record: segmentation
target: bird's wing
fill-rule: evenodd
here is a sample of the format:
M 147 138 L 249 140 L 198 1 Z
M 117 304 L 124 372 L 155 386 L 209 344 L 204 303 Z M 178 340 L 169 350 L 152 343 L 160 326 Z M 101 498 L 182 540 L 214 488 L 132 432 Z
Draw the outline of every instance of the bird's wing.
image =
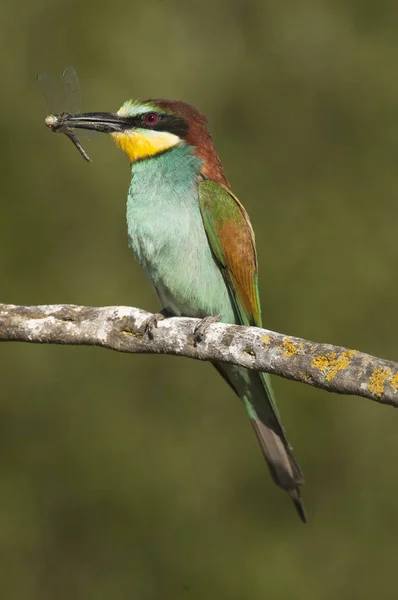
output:
M 199 201 L 205 230 L 213 253 L 222 271 L 239 319 L 242 324 L 262 327 L 258 290 L 257 261 L 253 231 L 247 213 L 236 197 L 225 187 L 211 180 L 203 180 L 199 185 Z M 289 492 L 302 520 L 306 520 L 305 511 L 300 498 L 300 486 L 303 482 L 303 477 L 286 437 L 275 403 L 269 376 L 268 374 L 250 372 L 246 374 L 244 369 L 216 362 L 216 367 L 235 391 L 242 397 L 251 419 L 257 436 L 275 482 Z M 236 388 L 236 382 L 239 377 L 249 377 L 248 387 L 243 392 Z M 235 371 L 231 375 L 231 367 Z
M 253 325 L 261 328 L 261 313 L 258 290 L 257 260 L 253 230 L 246 211 L 237 198 L 226 188 L 212 180 L 203 180 L 199 185 L 199 202 L 205 230 L 212 250 L 221 268 L 237 313 L 243 325 Z

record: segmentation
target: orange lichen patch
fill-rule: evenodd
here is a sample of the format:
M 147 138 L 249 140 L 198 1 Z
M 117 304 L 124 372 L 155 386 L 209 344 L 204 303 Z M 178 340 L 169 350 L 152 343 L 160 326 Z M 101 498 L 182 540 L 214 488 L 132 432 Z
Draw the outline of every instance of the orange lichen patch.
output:
M 271 341 L 270 335 L 266 334 L 261 339 L 262 343 L 267 346 L 270 345 L 270 341 Z
M 312 361 L 312 367 L 317 368 L 324 374 L 327 381 L 331 381 L 335 377 L 339 371 L 346 369 L 350 364 L 352 356 L 358 352 L 355 350 L 347 350 L 338 357 L 336 352 L 332 352 L 328 354 L 322 355 L 315 357 Z
M 392 388 L 396 391 L 398 391 L 398 372 L 396 372 L 392 377 L 390 381 L 390 384 Z
M 379 368 L 374 371 L 371 376 L 369 382 L 368 386 L 368 390 L 373 394 L 379 397 L 383 394 L 386 381 L 388 380 L 391 374 L 390 369 Z

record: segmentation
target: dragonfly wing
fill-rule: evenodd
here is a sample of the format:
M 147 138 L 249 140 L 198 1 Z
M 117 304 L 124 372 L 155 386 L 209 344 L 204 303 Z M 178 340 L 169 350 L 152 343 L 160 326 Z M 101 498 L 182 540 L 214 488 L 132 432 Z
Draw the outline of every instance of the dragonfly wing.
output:
M 75 69 L 73 66 L 69 66 L 64 69 L 62 76 L 64 96 L 63 103 L 63 111 L 67 112 L 71 114 L 76 114 L 81 112 L 82 104 L 82 95 L 78 77 Z
M 59 114 L 62 110 L 62 103 L 60 89 L 53 77 L 52 77 L 46 72 L 42 72 L 37 75 L 37 80 L 41 90 L 46 102 L 47 114 Z

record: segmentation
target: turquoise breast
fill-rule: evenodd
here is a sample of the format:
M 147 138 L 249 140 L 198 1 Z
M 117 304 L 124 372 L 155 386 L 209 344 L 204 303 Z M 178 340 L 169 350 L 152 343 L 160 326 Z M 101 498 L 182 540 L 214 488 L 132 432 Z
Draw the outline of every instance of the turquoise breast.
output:
M 127 221 L 129 245 L 137 260 L 147 273 L 159 297 L 162 307 L 177 315 L 199 317 L 220 313 L 224 322 L 236 322 L 228 291 L 221 272 L 214 258 L 208 242 L 201 215 L 198 198 L 199 171 L 201 162 L 199 158 L 192 154 L 192 148 L 182 144 L 171 150 L 151 158 L 133 163 L 132 168 L 132 177 L 127 200 Z

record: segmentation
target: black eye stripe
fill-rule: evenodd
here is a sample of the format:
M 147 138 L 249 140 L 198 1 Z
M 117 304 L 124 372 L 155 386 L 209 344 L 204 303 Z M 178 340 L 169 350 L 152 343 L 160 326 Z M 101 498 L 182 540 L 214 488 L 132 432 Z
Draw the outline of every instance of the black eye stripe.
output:
M 188 123 L 182 118 L 171 114 L 163 113 L 155 113 L 155 111 L 150 111 L 150 112 L 139 115 L 126 118 L 126 129 L 136 128 L 149 129 L 159 131 L 163 131 L 171 133 L 181 138 L 185 138 L 187 136 L 189 128 Z M 148 122 L 147 117 L 152 114 L 158 117 L 154 122 Z
M 153 125 L 153 129 L 160 131 L 166 131 L 174 134 L 182 138 L 184 138 L 188 133 L 188 125 L 184 119 L 171 115 L 164 114 L 158 116 L 160 117 L 157 122 Z

